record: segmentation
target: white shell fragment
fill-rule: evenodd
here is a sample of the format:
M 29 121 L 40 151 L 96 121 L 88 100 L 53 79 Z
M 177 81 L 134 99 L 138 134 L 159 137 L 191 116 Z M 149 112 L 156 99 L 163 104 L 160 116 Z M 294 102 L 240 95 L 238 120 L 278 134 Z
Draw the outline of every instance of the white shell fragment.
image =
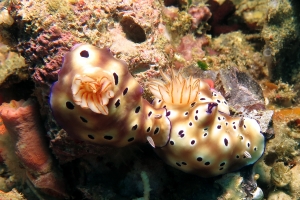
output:
M 251 193 L 252 197 L 252 200 L 261 200 L 265 197 L 264 196 L 263 192 L 261 188 L 257 187 L 254 191 L 255 192 Z

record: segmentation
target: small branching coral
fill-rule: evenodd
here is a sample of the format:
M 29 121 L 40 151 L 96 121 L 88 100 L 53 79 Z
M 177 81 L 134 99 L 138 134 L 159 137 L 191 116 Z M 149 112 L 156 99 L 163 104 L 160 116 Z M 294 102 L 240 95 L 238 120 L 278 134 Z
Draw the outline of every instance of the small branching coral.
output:
M 144 142 L 148 140 L 158 154 L 168 164 L 185 172 L 193 173 L 203 177 L 210 177 L 226 173 L 256 162 L 264 151 L 264 138 L 260 131 L 260 126 L 254 119 L 233 117 L 229 116 L 229 109 L 227 101 L 219 92 L 211 88 L 205 81 L 191 77 L 185 78 L 182 73 L 171 70 L 170 76 L 161 71 L 162 80 L 158 79 L 152 80 L 147 84 L 155 97 L 152 105 L 142 98 L 143 89 L 131 75 L 126 64 L 114 58 L 107 49 L 99 49 L 90 45 L 82 44 L 76 46 L 65 56 L 63 66 L 59 74 L 58 80 L 53 86 L 50 101 L 54 117 L 67 133 L 81 140 L 98 144 L 120 147 L 137 142 Z

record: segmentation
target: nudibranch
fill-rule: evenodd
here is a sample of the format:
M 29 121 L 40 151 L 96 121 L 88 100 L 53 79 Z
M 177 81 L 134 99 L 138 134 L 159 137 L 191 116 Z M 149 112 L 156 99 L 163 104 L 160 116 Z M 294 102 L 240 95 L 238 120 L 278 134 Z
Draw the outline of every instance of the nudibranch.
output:
M 233 171 L 257 161 L 264 152 L 264 137 L 261 133 L 259 124 L 253 119 L 241 117 L 231 117 L 230 115 L 228 103 L 220 93 L 212 88 L 203 80 L 191 77 L 185 79 L 180 71 L 176 74 L 172 69 L 170 76 L 161 71 L 162 79 L 151 80 L 148 85 L 155 98 L 152 104 L 142 98 L 143 89 L 129 72 L 128 67 L 124 62 L 114 58 L 108 49 L 102 49 L 86 44 L 80 44 L 73 47 L 70 52 L 65 55 L 62 67 L 58 75 L 58 81 L 54 83 L 51 90 L 50 103 L 54 118 L 68 134 L 80 140 L 103 145 L 122 147 L 137 142 L 148 142 L 154 147 L 157 154 L 170 165 L 185 172 L 193 173 L 203 177 L 211 177 Z
M 54 83 L 51 90 L 50 103 L 54 117 L 59 124 L 68 134 L 80 140 L 103 145 L 122 147 L 135 142 L 146 142 L 147 139 L 153 142 L 158 147 L 164 146 L 168 140 L 170 129 L 170 122 L 167 116 L 166 110 L 162 108 L 155 109 L 150 103 L 142 98 L 143 89 L 129 72 L 125 62 L 115 59 L 108 49 L 100 49 L 91 45 L 85 44 L 80 44 L 73 47 L 70 52 L 65 55 L 62 67 L 58 76 L 58 81 Z
M 171 70 L 171 77 L 162 72 L 161 73 L 163 80 L 152 80 L 149 84 L 149 88 L 155 97 L 153 104 L 155 109 L 164 108 L 167 110 L 167 116 L 171 123 L 170 139 L 164 147 L 154 149 L 157 153 L 165 162 L 174 167 L 185 172 L 196 174 L 202 177 L 210 177 L 215 176 L 239 169 L 244 166 L 254 163 L 260 158 L 264 151 L 264 137 L 260 132 L 260 126 L 254 119 L 233 117 L 229 116 L 229 109 L 228 104 L 222 95 L 218 92 L 210 88 L 208 84 L 202 80 L 190 77 L 185 79 L 180 72 L 176 74 Z

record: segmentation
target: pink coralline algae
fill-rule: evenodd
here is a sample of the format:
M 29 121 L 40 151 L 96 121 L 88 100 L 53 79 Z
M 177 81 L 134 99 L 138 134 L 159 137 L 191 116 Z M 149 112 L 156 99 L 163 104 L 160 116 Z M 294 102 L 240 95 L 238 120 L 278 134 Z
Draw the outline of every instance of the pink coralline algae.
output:
M 180 170 L 198 175 L 202 177 L 210 177 L 236 170 L 246 165 L 252 164 L 258 160 L 264 151 L 264 137 L 260 132 L 260 125 L 253 119 L 242 117 L 231 117 L 228 104 L 224 97 L 203 80 L 191 77 L 185 78 L 180 71 L 171 70 L 170 75 L 160 71 L 162 79 L 153 79 L 147 84 L 155 98 L 152 105 L 142 98 L 142 88 L 130 74 L 125 63 L 114 58 L 107 49 L 99 49 L 86 43 L 74 46 L 70 53 L 66 54 L 63 65 L 57 82 L 53 85 L 50 102 L 54 117 L 61 126 L 72 136 L 85 142 L 108 146 L 121 147 L 137 142 L 142 143 L 148 141 L 151 146 L 155 148 L 156 153 L 168 164 Z
M 179 45 L 178 46 L 175 51 L 183 56 L 186 61 L 191 61 L 195 57 L 199 58 L 203 58 L 205 55 L 205 51 L 201 48 L 204 46 L 208 44 L 209 42 L 208 38 L 205 36 L 201 36 L 203 37 L 196 38 L 192 35 L 187 35 L 183 37 L 182 38 Z
M 188 12 L 192 17 L 192 29 L 197 29 L 200 23 L 202 23 L 207 22 L 210 18 L 212 14 L 211 13 L 208 7 L 203 6 L 201 7 L 194 7 L 194 6 L 189 8 Z
M 57 80 L 57 74 L 62 63 L 62 59 L 64 54 L 69 51 L 70 47 L 74 45 L 77 41 L 75 37 L 70 33 L 66 32 L 62 32 L 61 28 L 53 26 L 41 34 L 35 40 L 31 40 L 22 45 L 27 47 L 26 51 L 20 50 L 20 53 L 27 55 L 31 61 L 29 62 L 35 64 L 35 66 L 30 66 L 34 69 L 32 79 L 38 84 L 50 84 Z M 41 58 L 45 58 L 42 61 Z M 45 65 L 44 64 L 45 61 L 47 61 Z M 43 65 L 43 67 L 39 67 Z
M 58 169 L 54 164 L 49 148 L 47 148 L 46 142 L 44 136 L 45 132 L 42 126 L 36 104 L 32 100 L 24 101 L 25 100 L 15 101 L 13 100 L 9 103 L 3 103 L 0 107 L 0 115 L 8 132 L 15 142 L 15 152 L 20 161 L 25 168 L 27 177 L 35 187 L 53 196 L 60 198 L 67 197 L 63 178 Z

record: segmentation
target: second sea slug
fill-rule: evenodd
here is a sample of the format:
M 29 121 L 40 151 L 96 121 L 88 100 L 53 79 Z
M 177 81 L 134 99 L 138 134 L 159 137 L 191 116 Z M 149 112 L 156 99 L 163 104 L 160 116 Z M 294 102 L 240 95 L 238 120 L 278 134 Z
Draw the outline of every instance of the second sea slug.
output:
M 260 126 L 254 119 L 234 117 L 230 117 L 228 104 L 222 95 L 218 92 L 210 88 L 206 82 L 190 77 L 185 79 L 180 72 L 176 74 L 171 70 L 171 77 L 162 72 L 161 73 L 163 80 L 154 80 L 149 83 L 149 87 L 156 98 L 153 103 L 155 108 L 165 108 L 171 124 L 170 140 L 165 147 L 155 149 L 158 155 L 170 165 L 182 171 L 196 174 L 202 177 L 210 177 L 215 176 L 239 169 L 244 166 L 252 164 L 258 160 L 264 152 L 264 137 L 260 132 Z

